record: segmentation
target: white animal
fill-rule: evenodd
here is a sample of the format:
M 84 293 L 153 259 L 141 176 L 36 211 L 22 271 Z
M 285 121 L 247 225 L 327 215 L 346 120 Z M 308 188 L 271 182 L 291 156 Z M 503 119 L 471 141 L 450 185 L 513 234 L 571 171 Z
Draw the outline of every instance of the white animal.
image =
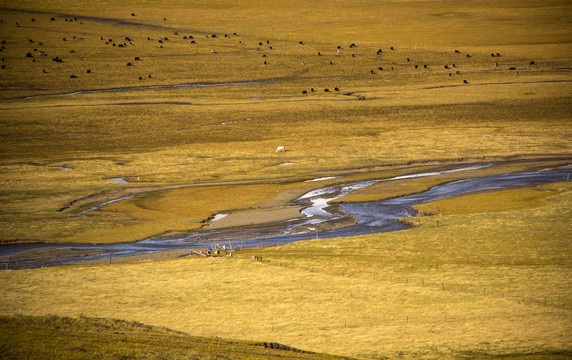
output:
M 278 146 L 276 150 L 276 152 L 285 152 L 285 147 L 283 146 Z

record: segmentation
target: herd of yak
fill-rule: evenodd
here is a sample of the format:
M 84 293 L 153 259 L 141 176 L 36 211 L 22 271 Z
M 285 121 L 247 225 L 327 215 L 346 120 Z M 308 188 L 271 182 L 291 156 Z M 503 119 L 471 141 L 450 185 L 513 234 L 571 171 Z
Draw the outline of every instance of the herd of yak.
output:
M 21 56 L 29 61 L 36 62 L 38 58 L 48 58 L 51 51 L 58 52 L 58 46 L 53 46 L 50 51 L 43 42 L 32 39 L 27 39 L 30 50 Z M 110 47 L 124 48 L 134 46 L 135 42 L 131 37 L 127 36 L 117 39 L 101 36 L 99 40 L 103 46 Z M 261 54 L 263 66 L 269 64 L 267 52 L 275 50 L 270 40 L 256 42 L 252 48 Z M 343 47 L 338 45 L 332 52 L 325 64 L 335 65 L 337 57 L 346 56 L 356 57 L 355 52 L 349 51 L 347 55 L 342 53 Z M 0 26 L 4 27 L 2 33 L 6 35 L 12 31 L 17 31 L 22 25 L 18 22 L 10 24 L 0 18 Z M 173 34 L 177 40 L 181 39 L 192 45 L 196 44 L 200 41 L 196 35 L 180 35 L 176 30 Z M 148 37 L 143 41 L 154 43 L 158 49 L 162 49 L 171 39 L 167 37 L 159 37 L 155 39 Z M 364 70 L 373 76 L 384 71 L 395 71 L 396 62 L 385 67 L 381 66 L 371 69 Z M 404 56 L 403 63 L 414 69 L 429 69 L 431 65 L 425 64 L 413 63 L 412 59 Z M 447 72 L 449 77 L 460 75 L 460 71 L 455 63 L 441 65 Z M 62 18 L 51 17 L 50 22 L 62 21 L 69 22 L 74 22 L 80 25 L 84 25 L 82 18 L 74 17 L 66 17 Z M 232 35 L 202 34 L 203 39 L 213 39 L 238 37 L 238 33 L 232 33 Z M 15 40 L 1 40 L 0 54 L 8 50 L 10 44 Z M 61 42 L 76 41 L 82 41 L 83 37 L 74 35 L 70 37 L 62 37 Z M 67 60 L 61 54 L 50 58 L 54 63 L 63 63 Z M 143 59 L 137 55 L 133 60 L 125 63 L 127 67 L 135 66 L 135 63 Z M 79 57 L 83 62 L 83 56 L 73 49 L 69 51 L 69 56 Z M 153 78 L 152 74 L 146 74 L 143 76 L 137 75 L 139 81 Z M 372 51 L 377 56 L 383 58 L 384 54 L 383 48 Z M 2 70 L 8 72 L 6 58 L 2 57 Z M 455 54 L 462 56 L 469 59 L 473 56 L 469 54 L 463 54 L 458 50 L 454 50 Z M 79 73 L 67 74 L 68 78 L 75 79 L 80 77 Z M 501 54 L 493 52 L 489 55 L 493 58 L 501 58 Z M 317 92 L 315 88 L 308 90 L 302 90 L 302 94 Z M 359 46 L 355 43 L 351 43 L 347 49 L 353 50 Z M 308 55 L 325 56 L 322 52 L 314 52 Z M 91 74 L 93 70 L 85 68 L 85 74 Z M 396 51 L 396 47 L 390 46 L 387 51 Z M 304 41 L 299 41 L 297 45 L 304 46 Z M 323 92 L 331 92 L 329 88 L 324 88 Z M 536 65 L 534 61 L 530 61 L 529 66 Z M 218 54 L 216 50 L 211 50 L 211 54 Z M 340 91 L 339 87 L 335 87 L 332 91 Z M 37 19 L 33 18 L 29 22 L 35 23 Z M 244 46 L 243 42 L 239 39 L 238 44 Z M 499 62 L 494 62 L 494 66 L 499 67 Z M 47 75 L 48 71 L 44 68 L 42 72 Z M 469 84 L 468 80 L 464 79 L 462 83 Z M 301 61 L 302 66 L 306 65 L 306 61 Z M 517 70 L 514 66 L 507 70 Z M 10 30 L 7 26 L 15 27 Z

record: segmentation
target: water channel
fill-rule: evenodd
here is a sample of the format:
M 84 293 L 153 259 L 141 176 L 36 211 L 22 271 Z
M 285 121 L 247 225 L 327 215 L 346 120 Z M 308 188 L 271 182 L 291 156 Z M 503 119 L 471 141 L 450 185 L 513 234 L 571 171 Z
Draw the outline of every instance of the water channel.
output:
M 340 198 L 356 190 L 381 182 L 400 180 L 409 178 L 434 176 L 448 172 L 472 170 L 488 166 L 491 164 L 438 172 L 426 173 L 401 176 L 389 179 L 371 180 L 324 187 L 308 192 L 293 202 L 299 206 L 304 206 L 300 219 L 270 224 L 262 228 L 202 231 L 169 237 L 156 237 L 137 242 L 105 245 L 70 244 L 25 244 L 5 246 L 0 247 L 0 257 L 22 251 L 46 247 L 54 247 L 79 250 L 98 250 L 105 253 L 70 260 L 62 259 L 49 259 L 41 263 L 35 263 L 32 267 L 55 265 L 75 261 L 133 255 L 175 249 L 203 249 L 219 244 L 234 248 L 244 248 L 284 244 L 317 238 L 327 238 L 344 237 L 401 230 L 409 227 L 397 220 L 407 213 L 414 214 L 411 206 L 444 198 L 486 190 L 505 189 L 513 187 L 531 186 L 569 180 L 571 171 L 569 165 L 532 172 L 514 173 L 465 179 L 437 185 L 423 192 L 380 201 L 356 203 L 341 203 L 336 212 L 332 211 L 328 202 L 334 199 Z M 340 219 L 342 217 L 356 219 L 350 225 L 317 232 L 317 226 Z M 30 266 L 16 263 L 10 263 L 10 269 L 29 267 Z M 81 212 L 81 216 L 93 209 L 99 208 L 105 204 Z

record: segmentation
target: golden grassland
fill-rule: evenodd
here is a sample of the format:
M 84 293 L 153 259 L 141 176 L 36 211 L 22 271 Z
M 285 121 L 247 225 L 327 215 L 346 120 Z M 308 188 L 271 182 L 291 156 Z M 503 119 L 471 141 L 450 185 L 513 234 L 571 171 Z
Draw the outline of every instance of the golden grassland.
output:
M 157 235 L 158 231 L 167 232 L 182 232 L 196 230 L 204 227 L 211 216 L 217 213 L 241 211 L 243 221 L 239 221 L 236 225 L 273 222 L 278 215 L 278 220 L 300 217 L 300 213 L 295 209 L 285 209 L 285 201 L 275 200 L 281 192 L 285 192 L 293 186 L 260 184 L 258 185 L 248 185 L 192 187 L 166 191 L 152 192 L 132 199 L 114 203 L 90 214 L 90 222 L 103 222 L 103 225 L 82 233 L 83 239 L 99 239 L 103 242 L 119 242 L 132 241 Z M 116 225 L 125 226 L 125 231 L 117 232 Z M 82 238 L 75 238 L 80 243 Z M 248 210 L 255 211 L 249 214 Z
M 448 215 L 453 214 L 465 214 L 489 212 L 498 212 L 539 207 L 545 205 L 554 191 L 559 191 L 553 187 L 551 188 L 543 188 L 533 192 L 528 189 L 516 189 L 506 190 L 510 195 L 510 201 L 507 201 L 505 197 L 499 197 L 494 192 L 481 194 L 473 196 L 473 201 L 469 203 L 462 198 L 458 198 L 436 201 L 430 204 L 426 204 L 415 206 L 415 210 L 420 210 L 427 214 L 431 214 L 435 215 L 442 214 Z
M 434 1 L 316 0 L 156 1 L 134 2 L 126 0 L 92 2 L 23 0 L 5 2 L 0 11 L 0 138 L 0 241 L 105 242 L 133 241 L 167 232 L 197 229 L 215 213 L 230 213 L 239 218 L 260 210 L 284 218 L 283 206 L 298 195 L 321 185 L 448 169 L 465 163 L 506 161 L 484 170 L 374 185 L 339 201 L 376 200 L 418 191 L 465 176 L 521 171 L 569 163 L 572 133 L 571 120 L 572 11 L 570 1 Z M 570 358 L 570 184 L 566 183 L 444 200 L 418 207 L 431 215 L 415 220 L 422 225 L 406 231 L 332 240 L 316 240 L 279 247 L 245 251 L 232 258 L 191 258 L 154 262 L 0 272 L 1 314 L 59 315 L 119 318 L 184 331 L 192 335 L 279 342 L 302 349 L 367 358 L 493 358 L 503 356 L 538 358 Z M 83 216 L 77 214 L 95 204 L 142 191 L 140 195 Z M 317 183 L 302 182 L 330 174 L 344 177 Z M 109 178 L 125 178 L 129 183 L 113 183 Z M 288 151 L 276 154 L 276 146 L 285 146 Z M 253 255 L 262 256 L 262 263 L 250 260 Z M 524 158 L 538 161 L 505 162 Z
M 215 228 L 266 223 L 300 217 L 299 208 L 288 206 L 290 201 L 315 188 L 338 183 L 344 183 L 370 179 L 384 179 L 407 174 L 456 169 L 468 166 L 460 164 L 397 166 L 377 171 L 373 169 L 360 173 L 352 169 L 336 171 L 338 178 L 310 183 L 291 180 L 287 182 L 276 181 L 240 184 L 215 184 L 183 187 L 174 189 L 143 188 L 136 197 L 113 203 L 79 217 L 72 214 L 90 206 L 74 207 L 55 218 L 47 209 L 40 214 L 19 214 L 19 219 L 4 227 L 4 236 L 9 239 L 42 239 L 58 242 L 106 243 L 135 241 L 160 234 L 191 231 L 204 228 Z M 566 164 L 565 159 L 548 162 L 544 160 L 503 162 L 482 169 L 448 173 L 436 176 L 378 183 L 335 201 L 339 202 L 380 200 L 426 190 L 430 187 L 442 183 L 472 177 L 487 176 L 501 173 L 531 171 Z M 103 194 L 100 200 L 91 200 L 99 203 L 139 192 L 123 192 L 111 192 L 109 198 Z M 217 212 L 231 215 L 211 224 L 208 220 Z
M 439 208 L 439 215 L 422 217 L 420 226 L 404 231 L 347 238 L 311 240 L 278 247 L 246 250 L 223 258 L 195 258 L 112 265 L 59 267 L 0 272 L 3 298 L 0 313 L 7 314 L 21 311 L 27 315 L 55 315 L 118 318 L 162 326 L 196 335 L 279 342 L 301 349 L 364 358 L 441 358 L 513 356 L 548 358 L 566 358 L 569 354 L 571 314 L 569 228 L 571 192 L 570 183 L 555 183 L 539 187 L 495 192 L 495 207 L 479 207 L 484 193 L 426 205 L 428 209 Z M 250 260 L 253 255 L 262 256 L 262 262 Z M 473 204 L 472 210 L 467 212 L 465 204 Z
M 72 318 L 52 316 L 33 317 L 20 315 L 15 317 L 0 317 L 1 329 L 0 343 L 5 346 L 0 347 L 1 358 L 54 359 L 70 358 L 77 359 L 131 358 L 208 359 L 230 358 L 235 359 L 270 359 L 278 357 L 282 359 L 348 359 L 335 356 L 306 352 L 276 343 L 230 341 L 221 339 L 192 336 L 160 327 L 154 327 L 135 322 L 95 318 Z
M 464 90 L 460 96 L 458 87 L 426 90 L 366 90 L 362 96 L 372 96 L 371 100 L 362 101 L 342 95 L 320 95 L 311 100 L 294 95 L 295 99 L 232 100 L 210 106 L 214 100 L 203 100 L 204 105 L 143 104 L 137 98 L 143 94 L 135 94 L 130 101 L 107 94 L 84 95 L 105 101 L 136 102 L 129 106 L 99 105 L 86 108 L 55 104 L 46 108 L 3 109 L 2 114 L 6 139 L 2 146 L 6 159 L 2 168 L 4 191 L 2 195 L 4 228 L 19 230 L 3 232 L 3 239 L 38 238 L 37 233 L 25 229 L 29 217 L 55 223 L 57 228 L 78 227 L 87 220 L 55 212 L 73 200 L 106 190 L 133 186 L 133 184 L 112 184 L 106 178 L 125 177 L 136 185 L 187 184 L 205 181 L 269 178 L 294 180 L 311 178 L 312 171 L 361 166 L 372 166 L 421 160 L 524 154 L 558 154 L 570 151 L 570 100 L 561 94 L 569 94 L 569 86 L 557 82 L 522 85 L 498 85 L 490 91 Z M 72 229 L 73 241 L 101 242 L 109 237 L 87 236 Z M 44 240 L 67 241 L 68 235 L 44 233 Z M 186 98 L 200 90 L 173 90 Z M 277 145 L 284 145 L 289 151 L 283 154 L 273 153 Z M 70 167 L 70 171 L 57 170 L 55 166 Z M 171 230 L 156 226 L 155 233 Z M 208 90 L 202 96 L 218 96 Z M 526 100 L 510 99 L 516 96 L 525 96 Z M 295 163 L 291 166 L 278 166 L 288 162 Z M 116 238 L 121 238 L 126 233 L 118 232 Z M 522 86 L 522 92 L 511 91 Z
M 501 4 L 488 0 L 463 3 L 444 1 L 379 1 L 361 0 L 349 2 L 341 0 L 304 2 L 297 0 L 289 0 L 278 3 L 269 0 L 253 1 L 172 1 L 167 5 L 160 1 L 147 1 L 137 4 L 130 1 L 103 1 L 97 4 L 80 4 L 68 1 L 42 2 L 28 0 L 10 4 L 12 8 L 69 14 L 94 16 L 155 25 L 189 29 L 203 33 L 215 32 L 248 34 L 266 39 L 280 39 L 314 41 L 320 43 L 361 41 L 370 44 L 381 44 L 413 48 L 416 44 L 422 48 L 445 48 L 460 46 L 488 49 L 491 45 L 501 45 L 547 56 L 547 49 L 560 51 L 560 55 L 568 58 L 569 52 L 565 51 L 570 39 L 569 28 L 570 24 L 569 3 L 563 0 L 535 1 L 506 1 Z

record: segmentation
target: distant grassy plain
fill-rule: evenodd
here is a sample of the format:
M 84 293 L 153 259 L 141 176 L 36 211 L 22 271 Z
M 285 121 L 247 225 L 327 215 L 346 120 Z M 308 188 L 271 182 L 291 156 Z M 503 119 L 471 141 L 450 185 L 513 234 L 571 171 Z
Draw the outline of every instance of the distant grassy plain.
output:
M 57 212 L 72 201 L 107 191 L 125 188 L 192 184 L 217 181 L 267 179 L 270 187 L 312 178 L 314 172 L 431 160 L 570 153 L 570 46 L 570 18 L 567 1 L 486 3 L 361 1 L 357 2 L 225 2 L 148 2 L 136 5 L 123 1 L 95 5 L 25 1 L 7 5 L 2 14 L 1 33 L 5 42 L 0 80 L 2 142 L 0 146 L 2 185 L 1 241 L 30 239 L 57 242 L 106 242 L 131 241 L 173 230 L 192 230 L 215 212 L 241 208 L 240 200 L 230 204 L 213 198 L 209 208 L 190 204 L 190 214 L 176 224 L 157 221 L 157 217 L 139 219 L 137 225 L 97 217 L 76 217 L 73 212 Z M 173 85 L 230 82 L 263 82 L 241 85 L 168 88 Z M 125 177 L 130 184 L 115 184 L 104 179 Z M 276 146 L 286 146 L 287 153 L 275 154 Z M 99 89 L 114 90 L 109 92 L 70 93 Z M 58 56 L 64 63 L 51 61 Z
M 73 2 L 75 1 L 7 1 L 0 10 L 1 63 L 0 78 L 0 229 L 0 241 L 101 242 L 135 241 L 166 232 L 197 229 L 214 213 L 280 209 L 299 193 L 323 185 L 302 181 L 331 174 L 346 175 L 329 183 L 442 169 L 462 163 L 527 158 L 537 161 L 494 167 L 486 171 L 527 169 L 570 163 L 572 131 L 572 8 L 569 1 L 311 1 L 123 1 Z M 250 251 L 234 259 L 187 260 L 1 272 L 2 314 L 12 314 L 17 307 L 33 315 L 92 316 L 134 320 L 200 335 L 275 341 L 301 348 L 362 357 L 449 358 L 513 356 L 548 358 L 570 355 L 570 190 L 567 184 L 545 186 L 542 196 L 534 189 L 478 195 L 425 206 L 436 218 L 422 218 L 420 227 L 398 233 L 294 244 L 286 247 Z M 369 188 L 341 201 L 365 201 L 419 191 L 437 182 L 425 179 Z M 141 192 L 140 196 L 108 206 L 87 216 L 76 215 L 94 204 Z M 266 263 L 247 261 L 251 254 L 262 255 Z M 495 210 L 482 204 L 505 201 Z M 129 183 L 113 183 L 109 178 L 125 178 Z M 275 154 L 276 146 L 285 146 L 288 151 Z

